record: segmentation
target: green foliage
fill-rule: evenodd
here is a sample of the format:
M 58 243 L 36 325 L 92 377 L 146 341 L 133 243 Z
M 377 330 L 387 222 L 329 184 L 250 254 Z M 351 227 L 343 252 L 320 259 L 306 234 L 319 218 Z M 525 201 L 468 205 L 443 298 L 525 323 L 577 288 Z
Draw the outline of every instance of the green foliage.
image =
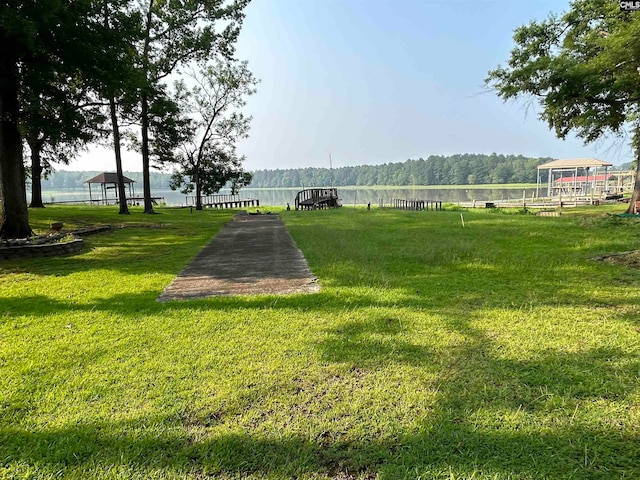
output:
M 176 141 L 169 144 L 162 144 L 168 138 L 164 129 L 164 115 L 154 115 L 153 106 L 159 103 L 167 105 L 174 101 L 166 96 L 164 80 L 179 68 L 192 62 L 203 63 L 218 56 L 229 59 L 233 56 L 235 42 L 239 34 L 244 16 L 243 10 L 250 0 L 215 1 L 159 2 L 152 0 L 146 0 L 138 6 L 144 21 L 143 28 L 144 34 L 136 52 L 140 68 L 140 76 L 144 80 L 139 96 L 141 128 L 140 150 L 142 155 L 142 161 L 145 213 L 153 213 L 149 183 L 150 167 L 152 160 L 163 162 L 169 161 L 164 155 L 157 155 L 158 152 L 172 153 L 182 142 Z M 171 140 L 177 140 L 176 136 L 170 135 Z M 199 186 L 197 181 L 195 189 L 199 191 Z M 180 128 L 180 132 L 184 133 L 186 129 Z M 155 152 L 157 158 L 152 158 Z
M 95 45 L 101 45 L 100 27 L 96 20 L 98 3 L 86 0 L 70 2 L 58 0 L 45 0 L 38 2 L 27 0 L 13 0 L 0 3 L 0 100 L 0 196 L 3 205 L 0 227 L 0 238 L 23 238 L 31 234 L 24 190 L 24 170 L 22 154 L 23 131 L 27 132 L 33 149 L 39 153 L 39 143 L 45 136 L 51 145 L 73 144 L 79 135 L 76 127 L 69 128 L 69 124 L 75 123 L 77 117 L 71 121 L 64 108 L 76 103 L 76 97 L 66 103 L 67 94 L 74 98 L 74 85 L 79 75 L 95 57 Z M 38 157 L 32 174 L 37 183 L 40 177 L 40 160 Z M 48 128 L 47 118 L 56 119 L 54 129 Z
M 251 118 L 244 115 L 240 110 L 245 106 L 247 97 L 256 93 L 257 80 L 248 68 L 247 62 L 227 61 L 214 61 L 197 72 L 193 71 L 191 77 L 193 85 L 189 89 L 183 81 L 176 84 L 176 90 L 182 94 L 182 109 L 190 115 L 190 133 L 180 144 L 180 152 L 166 163 L 174 169 L 170 185 L 173 190 L 181 189 L 183 193 L 196 192 L 196 209 L 202 209 L 202 196 L 215 194 L 229 182 L 235 195 L 241 187 L 251 184 L 252 176 L 241 168 L 244 157 L 237 156 L 236 145 L 239 140 L 248 137 Z
M 640 32 L 640 20 L 632 13 L 620 11 L 619 5 L 605 0 L 579 0 L 572 3 L 570 11 L 561 16 L 550 16 L 547 20 L 520 27 L 514 33 L 515 48 L 506 67 L 499 67 L 488 74 L 487 82 L 504 100 L 531 94 L 543 106 L 540 115 L 555 131 L 560 139 L 572 131 L 587 142 L 591 142 L 608 133 L 622 135 L 629 121 L 636 117 L 640 89 L 637 69 L 640 64 L 640 51 L 632 45 Z
M 469 175 L 468 182 L 462 185 L 526 183 L 536 183 L 537 166 L 551 160 L 550 158 L 527 158 L 520 155 L 502 155 L 460 154 L 447 157 L 441 156 L 431 156 L 426 159 L 408 160 L 402 163 L 392 163 L 381 165 L 370 165 L 342 167 L 331 170 L 327 168 L 313 168 L 266 170 L 252 172 L 251 188 L 266 188 L 309 187 L 314 185 L 361 186 L 391 185 L 396 186 L 431 185 L 453 185 L 453 173 L 462 163 L 475 173 Z M 58 171 L 51 174 L 42 184 L 44 189 L 53 190 L 72 188 L 85 188 L 83 182 L 92 175 L 87 172 Z M 171 175 L 160 172 L 151 172 L 151 180 L 155 188 L 167 188 Z M 129 171 L 126 176 L 138 181 L 139 173 Z M 400 178 L 404 178 L 405 184 L 388 183 Z M 513 172 L 504 176 L 505 171 Z
M 530 215 L 535 213 L 529 209 L 525 207 L 524 208 L 493 208 L 488 210 L 488 213 L 493 214 L 519 215 Z
M 33 227 L 44 230 L 53 219 L 72 225 L 123 222 L 128 226 L 88 238 L 85 252 L 69 257 L 2 262 L 0 277 L 0 478 L 184 479 L 209 477 L 222 479 L 299 478 L 567 479 L 638 478 L 640 450 L 637 440 L 640 294 L 627 286 L 640 280 L 639 271 L 591 260 L 594 256 L 637 248 L 639 236 L 636 224 L 620 224 L 614 230 L 582 226 L 581 217 L 606 218 L 606 209 L 577 210 L 577 215 L 557 217 L 493 215 L 482 209 L 464 212 L 466 228 L 460 226 L 459 212 L 405 212 L 373 208 L 280 213 L 321 284 L 321 292 L 310 295 L 243 297 L 162 303 L 154 299 L 230 216 L 229 211 L 160 209 L 161 215 L 150 217 L 133 208 L 129 217 L 117 216 L 117 208 L 53 207 L 32 213 Z
M 155 164 L 163 165 L 174 161 L 176 149 L 190 138 L 194 124 L 187 114 L 180 106 L 177 99 L 173 98 L 164 86 L 158 86 L 156 93 L 152 98 L 149 107 L 149 132 L 153 134 L 153 140 L 150 144 L 149 155 Z M 139 143 L 135 141 L 136 147 L 141 148 Z
M 68 2 L 59 0 L 13 0 L 0 4 L 0 116 L 3 133 L 0 137 L 0 196 L 3 204 L 0 237 L 17 238 L 31 235 L 24 191 L 25 172 L 22 163 L 22 142 L 26 138 L 32 153 L 32 206 L 42 206 L 40 180 L 52 161 L 66 161 L 83 143 L 105 133 L 99 126 L 107 118 L 99 107 L 109 105 L 118 175 L 122 174 L 120 159 L 119 115 L 140 121 L 140 139 L 131 143 L 139 145 L 142 156 L 143 186 L 145 213 L 153 213 L 150 184 L 150 167 L 152 162 L 166 162 L 174 157 L 175 149 L 185 138 L 190 126 L 166 88 L 166 78 L 175 73 L 177 68 L 191 62 L 204 62 L 217 56 L 232 58 L 248 0 L 171 2 L 151 0 L 112 0 L 108 1 L 80 0 Z M 126 213 L 125 191 L 120 181 L 121 213 Z M 245 181 L 245 176 L 236 176 L 236 186 Z M 130 130 L 128 135 L 137 140 Z
M 552 15 L 544 21 L 518 27 L 514 34 L 515 47 L 506 66 L 500 66 L 488 74 L 486 84 L 505 100 L 525 97 L 537 102 L 541 107 L 539 115 L 560 138 L 565 138 L 571 131 L 588 144 L 610 134 L 625 139 L 628 131 L 636 157 L 640 157 L 640 123 L 638 118 L 640 101 L 640 49 L 637 44 L 640 33 L 640 18 L 633 12 L 621 11 L 619 3 L 607 0 L 574 0 L 566 13 L 560 16 Z M 640 168 L 634 191 L 631 204 L 640 198 Z
M 474 154 L 458 154 L 450 156 L 430 156 L 426 159 L 408 160 L 403 163 L 392 163 L 381 165 L 369 165 L 342 167 L 331 170 L 327 168 L 307 168 L 280 170 L 261 170 L 254 172 L 252 187 L 258 188 L 265 187 L 338 186 L 364 186 L 387 185 L 401 186 L 422 185 L 465 185 L 521 183 L 535 183 L 537 179 L 537 166 L 553 159 L 549 158 L 528 158 L 521 155 L 499 155 L 494 153 L 490 155 Z

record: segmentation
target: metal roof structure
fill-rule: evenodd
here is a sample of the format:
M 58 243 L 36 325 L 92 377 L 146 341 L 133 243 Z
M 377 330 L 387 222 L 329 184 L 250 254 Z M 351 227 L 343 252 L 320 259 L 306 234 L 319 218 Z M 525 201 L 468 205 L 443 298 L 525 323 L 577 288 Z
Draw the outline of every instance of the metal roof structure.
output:
M 583 168 L 587 168 L 610 167 L 614 164 L 593 158 L 576 158 L 574 159 L 559 159 L 537 166 L 538 170 L 544 169 Z
M 559 197 L 564 193 L 576 198 L 580 195 L 584 196 L 590 194 L 592 198 L 596 193 L 599 195 L 608 191 L 608 184 L 609 176 L 607 172 L 608 167 L 612 167 L 613 164 L 605 161 L 593 158 L 576 158 L 572 159 L 557 159 L 538 166 L 537 185 L 537 196 L 541 185 L 541 171 L 548 170 L 547 177 L 547 196 L 552 197 L 556 193 Z M 604 175 L 598 173 L 600 169 L 604 169 Z
M 604 182 L 610 179 L 613 176 L 610 174 L 605 174 L 607 175 L 601 174 L 603 175 L 596 175 L 569 177 L 561 177 L 554 180 L 555 183 L 561 183 L 582 182 L 590 182 L 597 181 Z

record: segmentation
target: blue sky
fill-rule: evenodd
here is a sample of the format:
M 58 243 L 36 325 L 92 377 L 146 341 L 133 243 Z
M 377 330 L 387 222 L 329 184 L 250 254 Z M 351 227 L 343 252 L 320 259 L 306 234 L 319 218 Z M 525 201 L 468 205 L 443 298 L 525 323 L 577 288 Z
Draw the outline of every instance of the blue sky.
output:
M 561 158 L 592 156 L 618 164 L 631 160 L 631 151 L 625 143 L 608 141 L 585 147 L 580 139 L 559 140 L 538 118 L 535 106 L 520 102 L 505 103 L 492 93 L 485 92 L 483 81 L 488 71 L 508 60 L 515 28 L 534 19 L 539 20 L 567 9 L 570 2 L 559 0 L 253 0 L 246 10 L 246 17 L 237 48 L 237 57 L 249 61 L 249 67 L 261 81 L 256 95 L 250 97 L 245 112 L 253 116 L 250 138 L 240 142 L 239 151 L 247 157 L 245 166 L 248 170 L 305 167 L 329 167 L 329 154 L 335 166 L 387 163 L 414 158 L 461 153 L 498 153 Z M 140 170 L 137 154 L 128 154 L 125 169 Z M 91 156 L 95 165 L 103 154 L 95 151 Z M 114 169 L 107 153 L 105 169 Z M 78 162 L 68 168 L 84 167 Z

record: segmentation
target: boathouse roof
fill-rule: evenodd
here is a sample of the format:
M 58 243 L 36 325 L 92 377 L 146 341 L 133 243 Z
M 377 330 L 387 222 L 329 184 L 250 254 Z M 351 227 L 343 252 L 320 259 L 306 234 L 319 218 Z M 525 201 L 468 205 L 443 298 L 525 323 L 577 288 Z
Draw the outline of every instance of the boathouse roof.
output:
M 605 161 L 593 158 L 576 158 L 574 159 L 557 159 L 538 166 L 538 170 L 545 169 L 577 168 L 583 168 L 606 167 L 613 166 L 613 164 Z
M 585 182 L 591 182 L 595 181 L 600 182 L 605 182 L 614 176 L 608 173 L 607 175 L 600 175 L 578 176 L 567 176 L 558 178 L 554 180 L 554 183 L 565 183 L 567 184 Z

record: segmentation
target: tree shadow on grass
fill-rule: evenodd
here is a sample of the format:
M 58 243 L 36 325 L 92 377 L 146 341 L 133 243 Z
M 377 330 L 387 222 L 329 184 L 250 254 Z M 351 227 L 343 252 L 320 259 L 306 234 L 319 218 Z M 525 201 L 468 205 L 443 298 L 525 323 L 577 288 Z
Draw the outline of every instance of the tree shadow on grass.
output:
M 402 325 L 400 319 L 390 316 L 382 316 L 370 320 L 354 321 L 330 330 L 329 335 L 316 345 L 322 354 L 321 358 L 330 362 L 345 362 L 367 368 L 372 366 L 376 366 L 381 359 L 388 363 L 395 363 L 419 365 L 427 365 L 434 354 L 430 349 L 412 343 L 402 338 Z
M 640 473 L 640 436 L 631 423 L 634 415 L 611 410 L 611 418 L 593 418 L 593 412 L 606 412 L 602 405 L 612 401 L 618 409 L 631 404 L 636 393 L 640 362 L 634 353 L 606 346 L 573 352 L 545 350 L 534 355 L 513 357 L 501 354 L 500 345 L 476 326 L 478 318 L 471 315 L 463 319 L 454 308 L 440 314 L 442 325 L 461 339 L 449 350 L 437 350 L 427 341 L 417 345 L 403 338 L 404 328 L 397 317 L 375 313 L 367 320 L 357 319 L 328 329 L 326 337 L 311 343 L 328 366 L 350 365 L 358 368 L 342 369 L 343 383 L 352 389 L 343 396 L 367 395 L 360 367 L 369 372 L 385 372 L 390 365 L 427 369 L 436 376 L 437 392 L 424 390 L 434 404 L 408 421 L 414 427 L 407 429 L 390 416 L 386 428 L 369 419 L 363 430 L 336 436 L 332 429 L 344 428 L 338 417 L 327 425 L 300 410 L 312 392 L 322 392 L 326 385 L 310 385 L 308 389 L 289 389 L 283 404 L 272 406 L 269 388 L 241 402 L 241 408 L 224 414 L 212 407 L 187 403 L 187 410 L 176 413 L 175 407 L 127 420 L 72 421 L 63 426 L 28 427 L 27 415 L 12 416 L 6 397 L 0 421 L 0 455 L 3 467 L 18 476 L 34 470 L 40 475 L 109 476 L 109 471 L 128 472 L 129 477 L 200 477 L 204 476 L 274 478 L 428 478 L 636 478 Z M 261 426 L 276 411 L 286 410 L 293 427 L 275 432 Z M 253 423 L 236 422 L 248 409 L 256 413 Z M 304 379 L 315 383 L 327 381 L 321 377 Z M 389 406 L 397 393 L 389 392 Z
M 113 271 L 128 275 L 159 273 L 168 273 L 177 274 L 207 243 L 215 233 L 208 235 L 182 235 L 177 228 L 141 231 L 131 228 L 88 237 L 84 239 L 84 249 L 77 254 L 68 256 L 23 259 L 4 262 L 2 266 L 3 271 L 9 273 L 27 273 L 40 276 L 63 276 L 95 270 Z
M 108 296 L 87 306 L 57 300 L 50 307 L 62 311 L 95 309 L 125 315 L 135 313 L 159 315 L 169 310 L 184 310 L 186 316 L 200 309 L 236 310 L 244 308 L 318 312 L 330 316 L 340 310 L 405 307 L 434 312 L 442 326 L 461 338 L 450 350 L 437 349 L 426 340 L 416 345 L 404 336 L 398 315 L 373 313 L 368 319 L 359 318 L 325 329 L 325 336 L 309 341 L 327 367 L 362 366 L 368 371 L 384 373 L 389 365 L 425 369 L 436 376 L 437 388 L 430 410 L 411 419 L 412 428 L 395 427 L 394 419 L 377 435 L 373 419 L 370 430 L 341 437 L 310 421 L 307 425 L 299 417 L 304 391 L 291 390 L 288 403 L 274 407 L 288 412 L 295 426 L 277 432 L 259 428 L 262 417 L 268 417 L 269 390 L 245 403 L 248 410 L 256 410 L 257 426 L 242 425 L 200 406 L 188 414 L 155 413 L 128 421 L 97 420 L 35 430 L 22 423 L 6 423 L 0 415 L 0 457 L 3 467 L 16 469 L 17 476 L 35 468 L 41 476 L 67 474 L 76 469 L 86 477 L 110 475 L 106 472 L 123 469 L 141 476 L 179 476 L 276 477 L 385 478 L 576 478 L 587 479 L 640 477 L 640 437 L 636 429 L 637 413 L 633 413 L 640 364 L 635 354 L 618 347 L 543 349 L 524 355 L 504 354 L 495 339 L 475 326 L 482 323 L 475 307 L 518 309 L 524 304 L 593 307 L 591 291 L 611 291 L 611 275 L 598 276 L 604 269 L 590 268 L 564 284 L 539 270 L 540 278 L 523 277 L 507 260 L 484 265 L 475 275 L 467 265 L 451 264 L 449 273 L 443 270 L 417 278 L 413 273 L 381 269 L 394 280 L 399 296 L 391 300 L 354 292 L 343 295 L 341 287 L 353 286 L 353 278 L 339 273 L 331 279 L 334 290 L 308 296 L 227 298 L 157 304 L 154 291 Z M 356 284 L 376 290 L 380 285 L 365 274 L 375 272 L 372 262 Z M 33 309 L 20 313 L 36 315 L 50 301 L 45 297 L 33 296 Z M 615 302 L 632 310 L 640 299 L 635 292 Z M 455 281 L 455 295 L 437 292 L 438 284 Z M 611 317 L 638 324 L 636 316 L 626 311 Z M 16 316 L 23 301 L 2 306 Z M 550 296 L 528 297 L 529 288 L 537 289 Z M 344 369 L 346 377 L 362 375 L 358 368 Z M 356 391 L 367 378 L 349 383 Z M 487 285 L 497 285 L 496 293 L 487 292 Z M 574 261 L 569 268 L 579 268 L 580 262 Z M 329 425 L 337 429 L 340 418 Z
M 591 383 L 603 380 L 606 392 L 624 396 L 638 369 L 637 361 L 628 371 L 611 372 L 609 365 L 611 359 L 625 357 L 623 352 L 603 349 L 572 354 L 546 355 L 544 359 L 512 362 L 492 357 L 487 339 L 467 330 L 469 343 L 449 357 L 450 367 L 443 375 L 439 399 L 431 415 L 415 419 L 417 430 L 385 432 L 385 437 L 368 434 L 335 441 L 320 432 L 278 434 L 235 426 L 225 427 L 226 418 L 204 415 L 157 413 L 124 421 L 106 420 L 35 429 L 24 426 L 0 424 L 0 454 L 4 468 L 15 469 L 16 475 L 34 469 L 41 476 L 63 473 L 94 477 L 107 476 L 110 471 L 127 471 L 140 477 L 200 477 L 349 478 L 543 478 L 566 479 L 637 478 L 639 473 L 640 435 L 631 425 L 618 425 L 616 419 L 601 418 L 593 424 L 580 416 L 580 409 L 588 410 L 590 403 L 608 399 L 600 392 L 569 391 L 565 371 L 582 371 L 582 382 Z M 390 357 L 386 351 L 379 351 L 378 365 L 404 360 Z M 333 350 L 330 355 L 338 362 L 352 362 L 352 351 L 339 358 Z M 345 335 L 362 335 L 361 327 L 355 326 L 341 331 Z M 559 404 L 568 404 L 578 412 L 574 419 Z M 548 393 L 540 396 L 540 386 L 546 386 Z M 364 360 L 373 369 L 374 357 Z M 495 418 L 480 416 L 487 411 Z
M 470 321 L 452 315 L 444 320 L 451 329 L 465 337 L 465 343 L 437 359 L 440 366 L 439 398 L 432 415 L 418 420 L 422 427 L 419 435 L 402 435 L 397 444 L 377 445 L 388 454 L 383 463 L 374 465 L 377 472 L 393 478 L 409 478 L 441 471 L 444 478 L 449 471 L 464 478 L 480 475 L 502 478 L 631 478 L 639 474 L 640 437 L 633 423 L 633 413 L 612 411 L 611 418 L 593 418 L 592 408 L 596 411 L 610 401 L 622 409 L 633 404 L 638 391 L 637 374 L 640 369 L 640 360 L 636 354 L 617 348 L 599 347 L 574 353 L 546 350 L 526 359 L 503 357 L 491 338 L 472 326 Z M 373 334 L 380 334 L 380 327 L 373 322 L 368 328 L 361 323 L 330 330 L 332 340 L 316 343 L 324 357 L 336 362 L 382 368 L 390 362 L 404 362 L 404 358 L 395 357 L 386 350 L 364 342 L 354 349 L 351 344 L 366 335 L 365 330 Z M 372 444 L 367 444 L 363 458 L 371 457 Z M 434 362 L 433 356 L 423 357 L 422 362 Z M 403 350 L 417 353 L 416 349 L 402 345 Z M 430 350 L 423 347 L 422 355 Z M 341 351 L 336 345 L 345 346 Z
M 86 312 L 90 314 L 104 312 L 126 315 L 136 315 L 142 312 L 149 313 L 158 313 L 162 309 L 154 302 L 158 293 L 155 289 L 131 294 L 118 294 L 85 302 L 65 301 L 43 295 L 3 298 L 0 307 L 0 324 L 16 317 L 21 318 L 25 316 L 43 316 L 53 314 L 61 314 L 71 312 Z
M 529 238 L 532 232 L 504 221 L 496 222 L 494 216 L 485 215 L 480 219 L 492 229 L 499 228 L 505 231 L 504 245 L 484 244 L 475 236 L 457 230 L 455 242 L 449 241 L 450 233 L 433 231 L 441 222 L 425 225 L 414 220 L 409 229 L 434 237 L 427 247 L 422 243 L 412 244 L 410 252 L 386 243 L 384 223 L 375 223 L 369 233 L 376 252 L 356 248 L 356 257 L 351 256 L 363 235 L 356 225 L 343 225 L 337 228 L 353 232 L 353 236 L 341 237 L 348 245 L 321 245 L 331 256 L 324 252 L 318 258 L 323 289 L 320 293 L 307 296 L 220 298 L 193 301 L 192 307 L 224 309 L 247 308 L 288 308 L 319 311 L 343 308 L 403 306 L 422 309 L 447 308 L 452 302 L 472 308 L 487 307 L 510 308 L 524 305 L 555 306 L 568 305 L 589 307 L 612 304 L 631 307 L 640 304 L 640 292 L 622 287 L 640 279 L 640 275 L 597 264 L 575 254 L 577 242 L 560 242 L 556 239 L 549 243 L 537 238 Z M 102 246 L 114 245 L 113 255 L 106 251 L 96 258 L 84 255 L 27 262 L 27 266 L 16 264 L 14 268 L 37 275 L 64 275 L 91 270 L 114 270 L 128 275 L 160 273 L 176 274 L 198 250 L 193 241 L 177 237 L 165 238 L 161 232 L 147 240 L 158 243 L 152 254 L 157 256 L 158 262 L 138 261 L 145 248 L 133 242 L 122 250 L 116 232 L 106 241 L 99 241 Z M 89 307 L 126 314 L 128 308 L 156 310 L 147 302 L 147 297 L 136 292 L 129 297 L 114 294 L 111 300 L 99 300 Z M 509 242 L 524 242 L 531 250 L 524 259 L 507 255 Z M 353 291 L 362 288 L 397 292 L 396 299 L 388 300 L 375 295 Z M 78 308 L 75 303 L 34 297 L 34 305 L 48 300 L 56 309 Z M 305 235 L 313 237 L 318 227 L 312 222 L 295 227 Z M 601 248 L 615 249 L 615 239 L 607 236 Z M 320 227 L 326 231 L 328 241 L 336 237 L 328 226 Z M 407 232 L 399 231 L 394 234 L 400 241 Z M 611 288 L 618 280 L 622 288 Z M 186 253 L 176 254 L 183 247 Z M 485 253 L 494 250 L 502 253 Z

